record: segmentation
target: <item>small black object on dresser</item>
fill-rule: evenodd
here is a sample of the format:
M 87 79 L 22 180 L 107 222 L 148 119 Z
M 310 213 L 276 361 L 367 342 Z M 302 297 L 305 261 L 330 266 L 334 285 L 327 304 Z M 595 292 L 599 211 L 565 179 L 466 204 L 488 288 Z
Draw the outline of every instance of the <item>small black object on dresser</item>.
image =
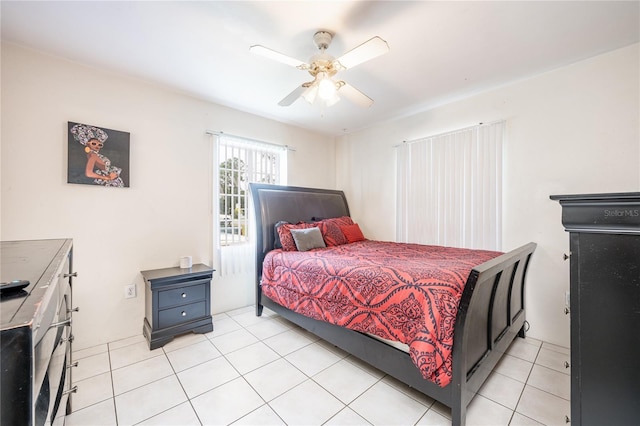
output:
M 214 270 L 205 264 L 195 264 L 190 268 L 184 269 L 176 267 L 143 271 L 141 272 L 145 282 L 145 317 L 143 325 L 143 333 L 148 342 L 150 350 L 158 348 L 170 341 L 176 336 L 187 332 L 204 333 L 211 332 L 213 328 L 210 304 L 210 285 Z
M 584 425 L 637 425 L 640 420 L 640 323 L 640 193 L 616 193 L 612 194 L 558 195 L 550 197 L 562 204 L 562 223 L 570 234 L 571 391 L 571 424 L 575 426 Z

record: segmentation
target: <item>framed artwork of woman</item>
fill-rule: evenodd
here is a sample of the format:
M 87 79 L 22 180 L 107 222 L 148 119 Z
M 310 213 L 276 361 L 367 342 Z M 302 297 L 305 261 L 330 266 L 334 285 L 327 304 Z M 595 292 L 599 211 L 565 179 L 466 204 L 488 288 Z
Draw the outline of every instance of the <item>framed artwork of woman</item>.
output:
M 68 122 L 68 183 L 72 183 L 114 187 L 129 187 L 129 155 L 130 133 L 80 123 Z

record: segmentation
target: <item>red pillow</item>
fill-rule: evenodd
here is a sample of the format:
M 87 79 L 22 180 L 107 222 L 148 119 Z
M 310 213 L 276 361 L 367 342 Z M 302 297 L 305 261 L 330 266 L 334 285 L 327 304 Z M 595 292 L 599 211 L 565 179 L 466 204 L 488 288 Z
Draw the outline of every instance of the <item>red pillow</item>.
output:
M 297 224 L 284 223 L 277 228 L 278 235 L 280 239 L 281 244 L 284 251 L 297 251 L 297 247 L 291 233 L 291 229 L 304 229 L 309 228 L 317 226 L 315 224 L 301 222 Z
M 327 247 L 336 246 L 348 243 L 348 241 L 339 227 L 354 224 L 351 218 L 347 216 L 343 216 L 344 217 L 326 219 L 316 222 L 315 225 L 319 227 L 323 238 Z
M 340 226 L 340 228 L 349 243 L 366 240 L 358 224 L 350 225 Z

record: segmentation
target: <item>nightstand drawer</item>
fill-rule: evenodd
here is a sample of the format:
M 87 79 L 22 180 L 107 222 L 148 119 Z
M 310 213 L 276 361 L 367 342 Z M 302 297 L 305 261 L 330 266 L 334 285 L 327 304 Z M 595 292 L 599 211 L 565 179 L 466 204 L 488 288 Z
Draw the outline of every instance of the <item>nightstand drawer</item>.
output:
M 206 299 L 206 290 L 205 285 L 209 285 L 210 281 L 208 280 L 202 280 L 203 284 L 189 286 L 168 290 L 160 291 L 158 294 L 158 309 L 162 309 L 180 304 L 187 304 L 196 301 Z
M 162 310 L 158 312 L 158 316 L 159 328 L 165 328 L 202 317 L 206 314 L 206 303 L 204 301 L 194 303 L 173 308 Z
M 174 267 L 143 271 L 141 273 L 145 281 L 145 317 L 143 321 L 143 333 L 149 345 L 150 350 L 157 349 L 172 340 L 175 336 L 189 332 L 200 333 L 208 333 L 214 330 L 211 313 L 211 282 L 214 270 L 206 265 L 202 264 L 195 264 L 190 268 L 182 268 Z

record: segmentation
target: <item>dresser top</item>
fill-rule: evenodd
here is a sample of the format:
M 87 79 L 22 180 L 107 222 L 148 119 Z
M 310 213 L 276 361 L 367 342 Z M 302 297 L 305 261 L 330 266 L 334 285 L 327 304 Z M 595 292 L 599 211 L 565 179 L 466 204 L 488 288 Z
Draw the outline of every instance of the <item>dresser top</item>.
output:
M 619 193 L 607 193 L 585 194 L 552 195 L 549 197 L 553 200 L 563 202 L 600 201 L 605 203 L 615 201 L 633 201 L 640 202 L 640 192 L 623 192 Z
M 640 192 L 631 192 L 627 193 L 591 194 L 563 195 L 551 195 L 551 199 L 559 202 L 562 207 L 562 222 L 566 230 L 572 232 L 582 232 L 628 234 L 640 234 Z
M 72 244 L 72 239 L 53 239 L 47 240 L 5 241 L 0 242 L 0 281 L 5 282 L 16 280 L 27 280 L 31 283 L 21 291 L 4 294 L 0 297 L 0 316 L 2 329 L 9 327 L 24 325 L 29 325 L 49 289 L 49 285 L 56 277 L 55 275 L 60 266 L 64 262 Z

